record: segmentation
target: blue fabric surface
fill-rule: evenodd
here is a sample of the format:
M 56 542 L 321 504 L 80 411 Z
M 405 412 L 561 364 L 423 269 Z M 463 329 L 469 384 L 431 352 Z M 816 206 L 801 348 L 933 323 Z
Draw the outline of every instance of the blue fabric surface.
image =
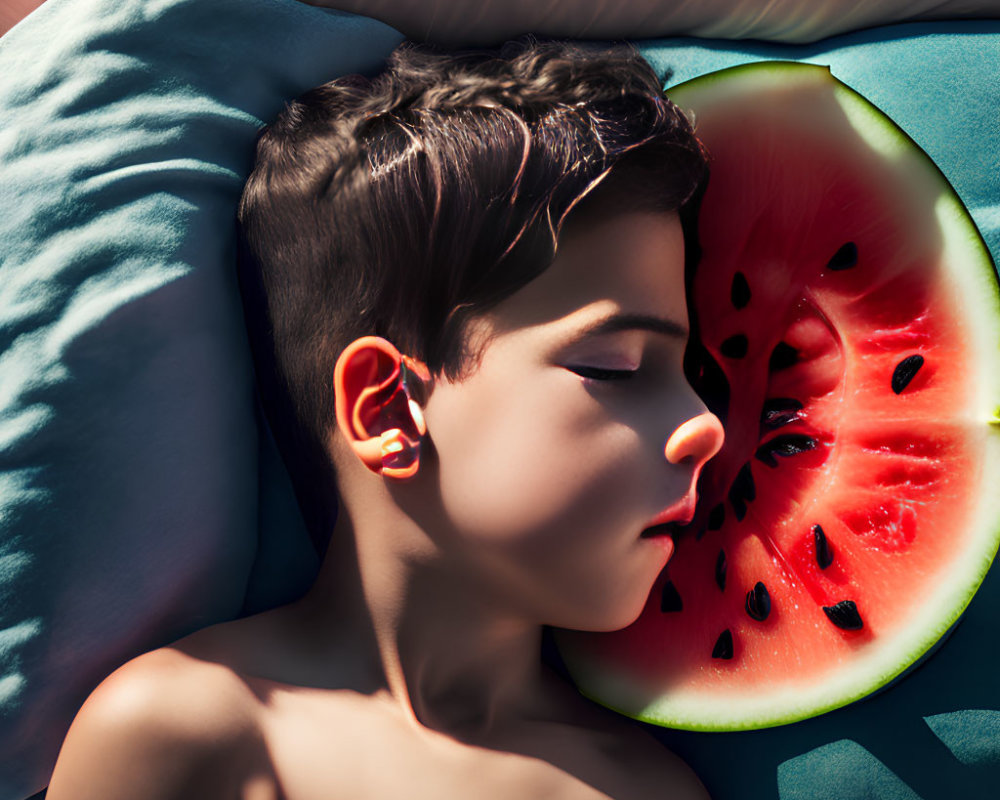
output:
M 995 675 L 1000 652 L 995 623 L 1000 613 L 1000 575 L 995 565 L 959 624 L 939 650 L 905 678 L 876 696 L 826 715 L 789 726 L 747 733 L 705 734 L 649 729 L 694 766 L 716 800 L 901 798 L 993 797 L 1000 782 L 1000 688 Z M 1000 255 L 1000 82 L 1000 22 L 973 22 L 899 25 L 842 36 L 806 46 L 679 40 L 643 41 L 641 51 L 657 69 L 674 68 L 668 86 L 720 69 L 759 60 L 795 60 L 830 66 L 833 74 L 882 109 L 933 158 L 969 209 L 997 262 Z
M 289 98 L 338 74 L 375 71 L 402 36 L 383 24 L 286 0 L 51 0 L 0 40 L 0 559 L 0 799 L 19 800 L 44 786 L 70 720 L 93 687 L 124 660 L 208 624 L 291 599 L 308 584 L 317 564 L 272 445 L 257 435 L 251 367 L 234 269 L 234 208 L 250 165 L 256 131 Z

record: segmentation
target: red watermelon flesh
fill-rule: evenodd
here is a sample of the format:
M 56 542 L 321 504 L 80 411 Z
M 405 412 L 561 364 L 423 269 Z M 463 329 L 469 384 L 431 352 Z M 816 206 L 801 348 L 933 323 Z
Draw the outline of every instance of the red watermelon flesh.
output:
M 929 159 L 882 114 L 817 66 L 771 63 L 726 70 L 672 91 L 676 103 L 694 109 L 697 131 L 712 153 L 712 173 L 700 220 L 701 259 L 691 281 L 689 298 L 695 330 L 689 361 L 692 381 L 725 423 L 726 445 L 701 475 L 699 511 L 692 525 L 675 535 L 676 550 L 637 622 L 623 631 L 609 634 L 564 633 L 558 639 L 571 673 L 586 694 L 631 716 L 680 728 L 737 729 L 782 724 L 843 705 L 886 684 L 929 650 L 965 609 L 997 549 L 1000 510 L 991 484 L 997 475 L 998 313 L 996 278 L 988 252 L 950 187 Z

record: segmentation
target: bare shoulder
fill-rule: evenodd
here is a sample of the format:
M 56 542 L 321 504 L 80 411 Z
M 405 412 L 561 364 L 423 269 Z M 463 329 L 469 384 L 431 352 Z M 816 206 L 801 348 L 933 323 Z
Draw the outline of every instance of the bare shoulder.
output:
M 545 697 L 548 702 L 546 718 L 555 724 L 541 727 L 544 745 L 538 754 L 566 773 L 575 776 L 599 791 L 600 796 L 622 800 L 709 800 L 709 795 L 693 769 L 652 735 L 645 726 L 586 699 L 567 681 L 550 670 L 546 672 Z M 556 743 L 551 750 L 547 743 Z
M 628 730 L 615 738 L 615 742 L 610 747 L 610 755 L 630 773 L 631 790 L 636 798 L 662 798 L 666 800 L 709 800 L 709 794 L 692 768 L 663 744 L 637 725 L 622 720 Z
M 710 800 L 709 794 L 692 768 L 638 723 L 604 708 L 587 702 L 587 709 L 576 718 L 577 729 L 587 742 L 582 751 L 591 753 L 592 763 L 604 765 L 609 795 L 622 800 L 647 800 L 654 797 L 663 800 Z
M 115 671 L 96 688 L 78 713 L 63 744 L 47 795 L 48 800 L 142 797 L 151 800 L 174 798 L 245 797 L 242 786 L 257 780 L 267 763 L 255 697 L 237 673 L 223 664 L 199 659 L 179 649 L 167 647 L 139 656 Z

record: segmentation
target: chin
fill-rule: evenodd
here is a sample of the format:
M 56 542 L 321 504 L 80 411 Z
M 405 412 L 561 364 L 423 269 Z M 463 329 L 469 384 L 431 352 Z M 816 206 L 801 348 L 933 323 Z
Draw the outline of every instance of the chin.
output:
M 636 609 L 611 620 L 597 630 L 600 632 L 607 632 L 620 630 L 629 626 L 635 622 L 640 615 L 645 604 L 645 599 Z
M 578 572 L 574 586 L 590 588 L 584 597 L 577 592 L 562 594 L 561 622 L 548 623 L 555 627 L 591 632 L 610 632 L 626 628 L 638 619 L 646 605 L 653 587 L 667 560 L 660 562 L 648 558 L 648 554 L 641 557 L 641 564 L 612 573 L 609 569 L 602 575 L 595 575 L 592 571 L 586 579 Z
M 648 591 L 640 597 L 634 597 L 619 598 L 617 603 L 608 603 L 595 610 L 584 619 L 578 620 L 581 624 L 575 629 L 593 632 L 607 632 L 616 631 L 627 627 L 637 620 L 645 606 L 648 596 Z

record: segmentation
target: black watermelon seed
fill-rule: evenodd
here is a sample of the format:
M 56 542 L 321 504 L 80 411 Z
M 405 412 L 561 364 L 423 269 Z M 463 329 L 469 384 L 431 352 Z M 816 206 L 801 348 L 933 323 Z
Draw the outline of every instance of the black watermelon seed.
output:
M 746 503 L 755 500 L 755 486 L 749 462 L 747 462 L 741 468 L 729 490 L 728 496 L 736 517 L 739 522 L 746 516 Z
M 797 412 L 803 408 L 802 402 L 792 398 L 769 398 L 764 403 L 761 416 L 761 424 L 770 429 L 775 429 L 783 426 L 799 418 Z
M 742 309 L 748 304 L 751 298 L 751 291 L 745 276 L 742 272 L 737 271 L 734 275 L 731 287 L 731 301 L 733 306 L 737 309 Z
M 725 357 L 736 359 L 741 359 L 747 354 L 748 348 L 748 340 L 746 336 L 742 334 L 735 334 L 722 342 L 720 346 L 720 351 Z
M 750 462 L 746 462 L 741 468 L 737 476 L 736 482 L 740 484 L 744 496 L 748 501 L 752 501 L 756 498 L 755 485 L 752 473 Z
M 729 497 L 737 521 L 741 521 L 745 518 L 747 511 L 747 507 L 745 501 L 738 495 L 734 494 L 733 487 L 731 487 Z
M 719 635 L 712 652 L 712 658 L 723 659 L 731 659 L 733 656 L 733 638 L 730 629 L 726 629 Z
M 779 411 L 800 410 L 804 407 L 800 400 L 792 398 L 776 397 L 778 398 L 769 398 L 765 400 L 763 407 L 764 411 Z
M 906 388 L 924 363 L 924 358 L 920 355 L 913 355 L 906 358 L 895 367 L 891 381 L 892 390 L 898 395 Z
M 724 550 L 720 549 L 715 566 L 715 579 L 720 590 L 724 591 L 726 586 L 727 566 L 727 562 Z
M 859 614 L 855 602 L 850 600 L 844 600 L 831 607 L 823 606 L 823 610 L 832 623 L 843 630 L 859 630 L 863 628 L 863 622 Z
M 748 501 L 753 501 L 756 497 L 754 480 L 749 462 L 746 462 L 740 469 L 730 490 L 730 495 L 732 495 L 734 489 L 738 492 L 739 496 Z
M 798 357 L 798 350 L 785 342 L 781 341 L 775 347 L 769 359 L 769 370 L 772 372 L 778 371 L 794 365 L 797 361 Z
M 804 434 L 785 434 L 776 437 L 762 444 L 755 452 L 755 457 L 759 460 L 771 467 L 776 467 L 778 463 L 775 456 L 786 458 L 814 449 L 818 443 L 816 439 Z
M 827 268 L 833 271 L 842 271 L 856 266 L 858 259 L 858 250 L 855 242 L 848 242 L 840 247 L 827 264 Z
M 723 503 L 718 503 L 710 512 L 708 518 L 707 526 L 709 530 L 719 530 L 723 525 L 725 518 L 725 507 Z
M 676 588 L 672 582 L 668 580 L 664 585 L 661 598 L 661 612 L 680 612 L 683 608 L 683 602 Z
M 725 425 L 727 418 L 730 399 L 730 386 L 725 374 L 717 362 L 703 345 L 694 340 L 685 351 L 684 362 L 684 373 L 688 380 L 713 414 Z
M 833 552 L 822 528 L 819 524 L 812 525 L 812 530 L 814 537 L 817 564 L 821 570 L 826 569 L 833 561 Z
M 768 590 L 763 582 L 758 581 L 753 588 L 746 594 L 745 607 L 746 613 L 752 618 L 759 621 L 764 621 L 769 615 L 771 608 L 771 602 Z

